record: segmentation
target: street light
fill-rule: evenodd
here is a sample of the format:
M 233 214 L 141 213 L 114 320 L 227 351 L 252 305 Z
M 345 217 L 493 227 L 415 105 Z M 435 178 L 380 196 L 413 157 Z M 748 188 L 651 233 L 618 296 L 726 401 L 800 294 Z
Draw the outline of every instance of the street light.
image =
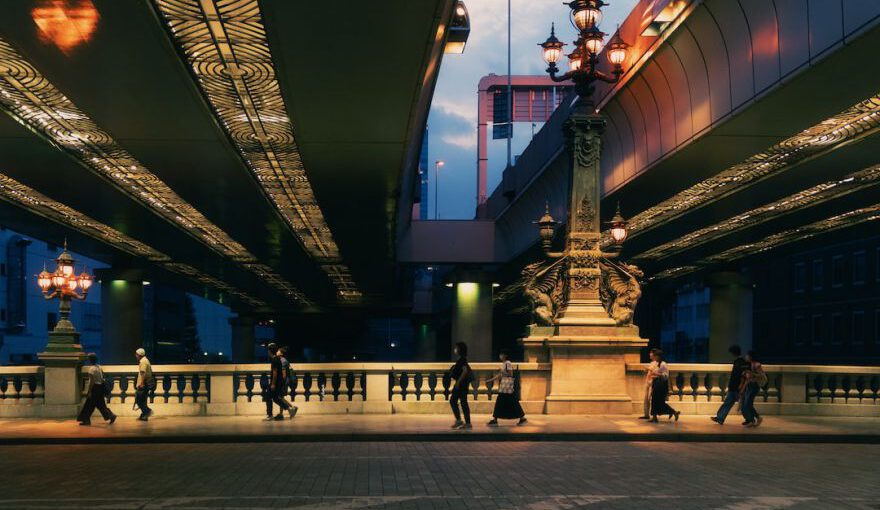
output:
M 628 233 L 627 222 L 621 215 L 619 203 L 617 205 L 616 212 L 610 223 L 611 225 L 610 232 L 613 242 L 617 245 L 621 245 L 626 240 Z
M 613 69 L 610 75 L 597 69 L 598 55 L 603 50 L 605 34 L 597 27 L 602 18 L 601 8 L 607 4 L 601 0 L 573 0 L 565 5 L 569 5 L 572 24 L 578 32 L 578 37 L 574 44 L 574 50 L 568 55 L 570 71 L 558 76 L 559 70 L 557 66 L 564 44 L 555 37 L 555 26 L 551 24 L 551 35 L 541 45 L 544 60 L 548 63 L 547 71 L 554 82 L 573 81 L 579 97 L 589 102 L 593 91 L 593 83 L 598 80 L 610 83 L 616 83 L 623 72 L 623 65 L 626 60 L 628 46 L 617 33 L 612 37 L 607 55 Z
M 56 324 L 53 332 L 57 334 L 70 334 L 75 333 L 75 329 L 70 320 L 71 303 L 73 299 L 82 300 L 86 299 L 89 290 L 93 282 L 92 276 L 84 270 L 77 276 L 74 269 L 75 261 L 67 249 L 67 245 L 65 241 L 64 249 L 56 260 L 56 269 L 51 274 L 45 267 L 37 277 L 37 283 L 47 301 L 56 298 L 60 300 L 59 311 L 60 319 Z M 80 289 L 82 293 L 78 293 L 76 289 Z
M 439 219 L 439 203 L 438 199 L 439 179 L 439 168 L 445 165 L 445 162 L 441 160 L 436 160 L 435 163 L 435 220 Z

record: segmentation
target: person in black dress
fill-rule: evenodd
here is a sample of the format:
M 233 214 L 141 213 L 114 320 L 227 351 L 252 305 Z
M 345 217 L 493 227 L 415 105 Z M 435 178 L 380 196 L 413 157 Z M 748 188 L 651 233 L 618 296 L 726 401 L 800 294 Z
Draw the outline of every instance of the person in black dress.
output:
M 498 426 L 498 419 L 518 419 L 517 425 L 524 425 L 527 421 L 524 412 L 515 391 L 515 384 L 513 368 L 512 364 L 509 359 L 509 352 L 502 350 L 499 355 L 502 366 L 498 373 L 486 382 L 499 381 L 499 386 L 492 418 L 488 423 L 489 426 Z
M 451 428 L 455 429 L 468 429 L 472 428 L 470 420 L 470 412 L 467 400 L 467 395 L 472 378 L 472 371 L 467 360 L 467 345 L 462 342 L 457 342 L 454 348 L 454 352 L 459 358 L 450 370 L 450 375 L 453 387 L 452 388 L 450 398 L 450 404 L 455 417 L 455 421 Z M 463 415 L 464 421 L 461 420 Z
M 675 418 L 675 422 L 679 420 L 680 412 L 675 410 L 668 405 L 667 400 L 669 389 L 669 370 L 667 365 L 663 358 L 663 351 L 655 348 L 650 351 L 650 356 L 652 363 L 649 372 L 652 377 L 651 404 L 651 418 L 649 421 L 657 423 L 658 419 L 658 415 L 668 415 L 669 419 Z

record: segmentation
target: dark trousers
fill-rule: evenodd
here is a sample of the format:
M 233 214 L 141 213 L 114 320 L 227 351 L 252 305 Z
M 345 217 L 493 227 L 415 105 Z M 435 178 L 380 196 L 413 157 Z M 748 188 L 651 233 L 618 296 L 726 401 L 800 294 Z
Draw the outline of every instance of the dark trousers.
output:
M 754 422 L 759 417 L 759 413 L 755 410 L 754 403 L 755 399 L 760 389 L 757 383 L 752 382 L 747 385 L 744 392 L 741 412 L 744 418 L 748 422 Z
M 113 415 L 106 404 L 104 393 L 104 386 L 99 384 L 95 384 L 88 395 L 84 404 L 77 418 L 81 422 L 90 422 L 91 415 L 97 407 L 101 415 L 104 420 L 109 420 Z
M 135 403 L 141 412 L 141 416 L 148 416 L 152 412 L 148 405 L 148 397 L 150 389 L 147 387 L 144 387 L 136 389 L 135 399 Z
M 464 423 L 470 423 L 470 411 L 467 399 L 467 384 L 464 387 L 454 388 L 451 393 L 450 398 L 450 404 L 456 421 L 461 421 L 461 415 L 464 414 Z M 461 411 L 459 411 L 459 403 L 460 405 Z
M 667 400 L 669 388 L 668 383 L 668 379 L 661 377 L 657 377 L 652 381 L 651 400 L 651 416 L 666 415 L 671 415 L 675 413 L 675 410 L 668 405 Z
M 268 389 L 265 397 L 267 412 L 267 416 L 273 416 L 273 402 L 279 406 L 279 414 L 290 409 L 290 404 L 285 399 L 285 394 L 283 389 L 278 389 L 274 390 Z
M 739 399 L 739 391 L 729 389 L 727 394 L 722 404 L 719 408 L 716 414 L 716 417 L 719 423 L 724 423 L 728 414 L 734 405 Z

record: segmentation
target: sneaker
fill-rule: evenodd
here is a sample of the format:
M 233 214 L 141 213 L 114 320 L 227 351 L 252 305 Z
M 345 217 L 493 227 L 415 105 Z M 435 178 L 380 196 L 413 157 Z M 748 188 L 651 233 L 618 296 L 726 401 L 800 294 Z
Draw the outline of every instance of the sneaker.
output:
M 675 413 L 674 411 L 674 419 L 676 423 L 677 421 L 678 423 L 681 412 L 680 411 L 676 411 Z
M 294 418 L 298 411 L 298 407 L 294 406 L 291 406 L 288 411 L 289 411 L 289 418 L 292 419 Z
M 463 426 L 463 422 L 457 419 L 451 427 L 453 429 L 458 429 L 462 427 Z
M 516 425 L 519 426 L 526 425 L 528 420 L 525 417 L 523 417 L 519 419 Z
M 280 421 L 284 420 L 284 418 L 283 414 L 278 414 L 271 420 L 276 421 Z
M 488 422 L 487 425 L 490 426 L 498 426 L 498 422 L 496 418 L 495 420 L 494 418 Z
M 79 422 L 79 425 L 82 426 L 90 426 L 91 424 L 91 422 L 89 421 L 82 421 L 84 422 Z
M 459 427 L 461 429 L 472 429 L 472 424 L 470 423 L 466 423 Z
M 710 418 L 711 420 L 719 425 L 723 425 L 723 422 L 719 420 L 716 416 L 714 416 Z
M 743 426 L 746 428 L 752 428 L 756 427 L 756 422 L 749 422 Z
M 140 421 L 148 421 L 148 415 L 142 415 L 138 417 L 139 422 Z
M 111 425 L 116 421 L 117 417 L 115 414 L 111 416 L 108 421 L 109 423 L 109 425 Z
M 274 420 L 274 416 L 270 415 L 267 415 L 265 419 L 264 417 L 264 421 L 272 421 Z

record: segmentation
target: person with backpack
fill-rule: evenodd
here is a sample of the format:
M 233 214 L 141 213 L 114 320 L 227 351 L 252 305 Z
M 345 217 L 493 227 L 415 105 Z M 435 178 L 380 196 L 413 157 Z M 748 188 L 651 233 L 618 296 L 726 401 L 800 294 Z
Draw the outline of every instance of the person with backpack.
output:
M 747 352 L 745 360 L 748 362 L 748 367 L 743 374 L 741 386 L 741 391 L 742 396 L 741 409 L 744 419 L 743 425 L 747 427 L 757 427 L 764 421 L 755 408 L 754 403 L 756 397 L 759 392 L 768 382 L 768 378 L 762 367 L 755 352 L 751 350 Z
M 138 374 L 135 387 L 135 401 L 136 405 L 141 411 L 138 421 L 147 421 L 153 413 L 152 409 L 148 405 L 148 397 L 150 392 L 155 390 L 156 384 L 149 359 L 146 356 L 144 348 L 138 348 L 135 353 L 138 361 Z
M 458 356 L 458 361 L 450 368 L 450 376 L 453 385 L 450 396 L 450 403 L 455 418 L 455 422 L 452 426 L 453 429 L 471 429 L 470 414 L 469 406 L 467 400 L 467 396 L 472 379 L 472 371 L 467 360 L 467 345 L 463 342 L 456 342 L 453 353 Z M 464 418 L 462 422 L 462 413 Z M 459 404 L 461 408 L 459 412 Z
M 288 377 L 288 375 L 281 361 L 281 356 L 278 355 L 279 347 L 274 343 L 269 343 L 267 346 L 270 364 L 269 387 L 265 396 L 267 412 L 266 421 L 280 421 L 284 419 L 284 411 L 289 411 L 291 420 L 295 413 L 292 407 L 287 403 L 285 399 Z M 279 406 L 279 414 L 273 417 L 273 402 Z
M 502 366 L 498 373 L 487 381 L 487 383 L 498 381 L 499 386 L 493 413 L 493 418 L 488 423 L 489 426 L 498 426 L 498 419 L 518 419 L 517 426 L 524 425 L 527 421 L 523 410 L 515 391 L 515 381 L 513 367 L 507 351 L 503 350 L 499 354 L 499 358 L 502 363 Z
M 91 425 L 91 416 L 97 407 L 103 419 L 111 425 L 114 423 L 117 417 L 107 406 L 106 401 L 109 386 L 107 385 L 102 368 L 97 362 L 97 357 L 95 353 L 88 353 L 87 358 L 91 365 L 87 371 L 88 379 L 87 395 L 86 400 L 77 418 L 81 426 L 86 426 Z
M 729 378 L 728 383 L 727 393 L 723 402 L 717 411 L 715 416 L 709 418 L 719 425 L 723 425 L 728 414 L 735 403 L 740 400 L 740 389 L 743 373 L 749 367 L 749 363 L 741 356 L 741 348 L 737 345 L 732 345 L 727 351 L 735 357 Z
M 676 423 L 679 420 L 680 412 L 675 410 L 667 403 L 667 399 L 669 391 L 669 371 L 667 363 L 663 360 L 663 351 L 654 347 L 649 353 L 652 363 L 649 372 L 652 380 L 651 397 L 651 417 L 649 421 L 654 423 L 658 423 L 658 415 L 668 415 L 669 419 L 675 418 Z

